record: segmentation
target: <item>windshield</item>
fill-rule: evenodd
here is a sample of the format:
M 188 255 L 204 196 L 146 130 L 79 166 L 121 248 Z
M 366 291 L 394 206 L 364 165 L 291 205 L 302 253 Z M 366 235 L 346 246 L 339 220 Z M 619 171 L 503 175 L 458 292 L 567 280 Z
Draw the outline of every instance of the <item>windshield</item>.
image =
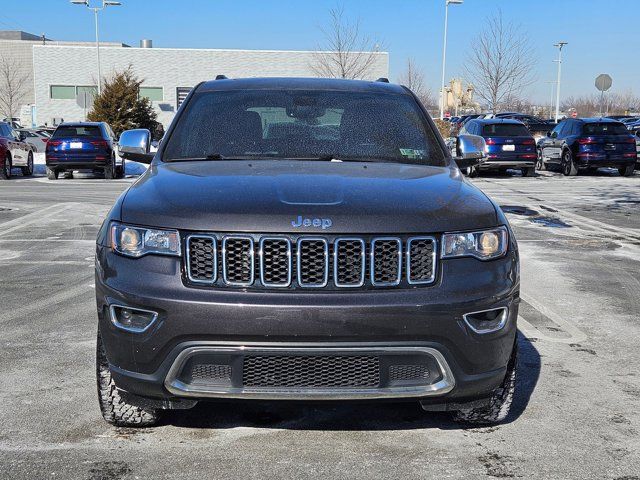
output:
M 487 125 L 484 125 L 482 131 L 482 135 L 485 136 L 511 137 L 516 136 L 531 136 L 530 132 L 527 129 L 524 125 L 514 124 L 491 124 Z
M 69 137 L 100 137 L 101 133 L 99 127 L 95 126 L 59 126 L 55 131 L 52 138 Z
M 625 126 L 621 123 L 606 122 L 608 123 L 588 123 L 584 125 L 583 130 L 583 135 L 626 135 L 630 133 Z
M 244 90 L 240 91 L 213 91 L 197 93 L 186 107 L 167 143 L 163 156 L 164 161 L 210 158 L 247 158 L 309 159 L 327 157 L 343 160 L 364 161 L 388 161 L 445 166 L 444 154 L 416 102 L 410 95 L 309 90 Z

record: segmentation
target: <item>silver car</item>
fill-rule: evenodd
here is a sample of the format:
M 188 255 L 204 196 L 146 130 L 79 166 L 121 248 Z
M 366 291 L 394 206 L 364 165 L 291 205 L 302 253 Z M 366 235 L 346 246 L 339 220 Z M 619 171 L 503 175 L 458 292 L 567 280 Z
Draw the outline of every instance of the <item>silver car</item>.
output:
M 25 129 L 21 129 L 17 131 L 23 136 L 24 141 L 32 146 L 34 152 L 45 152 L 46 147 L 46 143 L 49 137 L 41 132 L 35 130 Z

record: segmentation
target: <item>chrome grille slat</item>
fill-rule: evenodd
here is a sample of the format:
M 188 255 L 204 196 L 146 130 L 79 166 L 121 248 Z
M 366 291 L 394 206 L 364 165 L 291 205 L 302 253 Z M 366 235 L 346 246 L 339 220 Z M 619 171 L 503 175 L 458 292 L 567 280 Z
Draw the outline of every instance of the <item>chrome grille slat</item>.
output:
M 412 285 L 421 284 L 427 284 L 433 282 L 435 278 L 435 269 L 434 267 L 436 259 L 435 238 L 431 236 L 423 236 L 421 237 L 412 237 L 407 240 L 406 260 L 407 282 Z
M 191 282 L 202 284 L 212 284 L 216 282 L 218 270 L 217 266 L 218 262 L 217 253 L 217 241 L 215 237 L 210 235 L 190 235 L 187 239 L 185 248 L 188 266 L 187 271 L 188 277 Z
M 252 237 L 246 236 L 224 236 L 222 244 L 223 279 L 226 284 L 237 286 L 248 286 L 254 283 L 255 271 L 255 264 L 254 241 Z
M 437 275 L 437 239 L 433 236 L 331 236 L 326 237 L 282 234 L 232 234 L 195 233 L 186 235 L 184 245 L 185 281 L 195 286 L 219 287 L 230 286 L 261 288 L 311 289 L 316 288 L 338 289 L 359 288 L 368 289 L 386 287 L 414 288 L 434 283 Z
M 320 288 L 324 287 L 328 284 L 329 270 L 329 252 L 328 243 L 325 238 L 317 237 L 303 237 L 298 240 L 297 245 L 297 255 L 296 259 L 297 269 L 297 281 L 300 286 L 306 288 Z
M 292 249 L 290 239 L 279 237 L 264 237 L 260 239 L 259 247 L 260 265 L 260 280 L 262 285 L 270 287 L 287 287 L 291 284 L 292 278 Z
M 375 286 L 394 286 L 399 285 L 402 277 L 402 241 L 396 237 L 380 237 L 372 239 L 371 244 L 370 257 L 371 283 Z
M 350 288 L 355 288 L 363 286 L 365 282 L 366 258 L 365 256 L 366 248 L 364 240 L 358 238 L 346 237 L 336 239 L 334 243 L 334 283 L 337 287 Z

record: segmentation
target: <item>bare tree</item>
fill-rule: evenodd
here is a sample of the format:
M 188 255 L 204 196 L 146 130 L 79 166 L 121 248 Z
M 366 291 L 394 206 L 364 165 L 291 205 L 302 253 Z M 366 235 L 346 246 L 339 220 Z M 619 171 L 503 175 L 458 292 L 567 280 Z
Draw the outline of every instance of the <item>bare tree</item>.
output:
M 344 8 L 340 6 L 329 10 L 330 21 L 328 27 L 320 28 L 325 38 L 325 43 L 317 48 L 310 68 L 318 75 L 324 77 L 355 79 L 367 78 L 370 74 L 376 57 L 376 53 L 379 48 L 378 43 L 361 34 L 359 20 L 351 22 L 345 19 Z
M 9 118 L 13 117 L 26 94 L 26 89 L 29 78 L 27 74 L 21 71 L 19 63 L 14 59 L 10 59 L 3 56 L 0 59 L 0 113 L 5 117 Z
M 399 77 L 397 81 L 414 92 L 426 109 L 432 108 L 435 104 L 435 99 L 432 92 L 426 84 L 424 72 L 416 67 L 415 62 L 412 58 L 408 58 L 405 69 Z
M 562 110 L 567 111 L 574 108 L 578 116 L 583 117 L 599 116 L 601 114 L 607 114 L 611 115 L 615 114 L 622 115 L 640 110 L 640 97 L 636 96 L 631 92 L 620 93 L 610 92 L 606 92 L 604 98 L 604 104 L 601 106 L 601 98 L 599 93 L 570 97 L 566 98 L 561 104 Z
M 533 71 L 535 64 L 535 57 L 532 52 L 528 38 L 522 31 L 520 26 L 503 20 L 502 14 L 499 10 L 494 16 L 487 19 L 485 30 L 478 35 L 471 45 L 466 70 L 469 77 L 473 82 L 477 93 L 488 105 L 489 109 L 495 113 L 499 110 L 506 99 L 513 98 L 515 93 L 521 93 L 524 88 L 534 82 L 535 78 Z

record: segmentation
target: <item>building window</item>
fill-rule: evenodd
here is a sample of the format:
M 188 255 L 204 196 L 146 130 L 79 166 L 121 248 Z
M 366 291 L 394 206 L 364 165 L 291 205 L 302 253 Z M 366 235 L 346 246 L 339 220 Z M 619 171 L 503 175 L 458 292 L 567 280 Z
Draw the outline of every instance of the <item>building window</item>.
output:
M 180 108 L 187 95 L 188 95 L 192 88 L 193 87 L 177 87 L 176 92 L 177 104 L 177 108 Z
M 50 95 L 51 99 L 76 99 L 76 86 L 60 85 L 50 85 Z
M 163 87 L 139 87 L 139 98 L 147 98 L 151 101 L 163 101 Z

